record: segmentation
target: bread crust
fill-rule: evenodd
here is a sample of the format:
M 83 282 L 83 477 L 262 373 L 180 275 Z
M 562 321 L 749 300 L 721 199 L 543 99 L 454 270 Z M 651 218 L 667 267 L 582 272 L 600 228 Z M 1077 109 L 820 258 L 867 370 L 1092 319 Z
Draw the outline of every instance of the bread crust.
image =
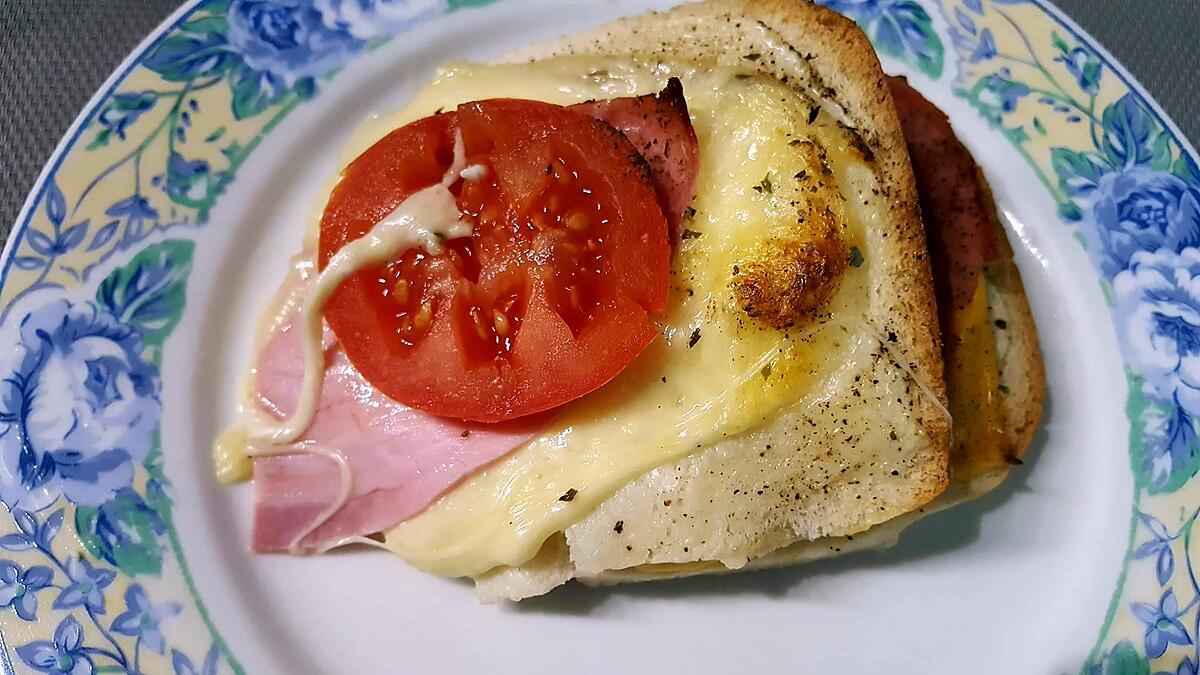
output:
M 1034 319 L 1003 223 L 995 209 L 992 192 L 984 174 L 979 169 L 979 179 L 992 206 L 991 214 L 1000 262 L 987 268 L 984 277 L 988 286 L 988 308 L 994 335 L 1006 416 L 1008 441 L 1013 453 L 1012 460 L 1020 460 L 1028 450 L 1041 420 L 1046 392 L 1045 372 Z

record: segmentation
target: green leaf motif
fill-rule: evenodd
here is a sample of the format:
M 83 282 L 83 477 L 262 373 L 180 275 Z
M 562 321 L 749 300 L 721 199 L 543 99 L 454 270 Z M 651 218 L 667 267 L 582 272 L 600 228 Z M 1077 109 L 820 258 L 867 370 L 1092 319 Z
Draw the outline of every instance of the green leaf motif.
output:
M 101 129 L 96 135 L 93 141 L 86 146 L 86 151 L 92 151 L 101 148 L 106 147 L 110 141 L 111 131 L 110 129 Z
M 125 322 L 138 329 L 148 347 L 160 347 L 181 319 L 185 303 L 186 282 L 191 270 L 194 243 L 186 240 L 168 240 L 144 248 L 126 265 L 115 270 L 101 283 L 97 291 L 97 301 Z
M 1192 157 L 1188 156 L 1186 152 L 1181 152 L 1180 156 L 1175 162 L 1173 168 L 1173 173 L 1178 177 L 1185 182 L 1195 186 L 1200 186 L 1200 168 Z
M 908 61 L 931 79 L 938 79 L 944 70 L 944 47 L 932 25 L 932 21 L 928 13 L 918 4 L 909 0 L 904 0 L 884 9 L 879 14 L 866 19 L 873 44 L 878 50 L 892 57 Z
M 241 120 L 256 116 L 272 104 L 280 100 L 287 91 L 276 91 L 268 80 L 266 75 L 258 72 L 246 66 L 241 66 L 234 77 L 232 87 L 233 94 L 232 111 L 236 119 Z
M 1151 404 L 1143 393 L 1144 379 L 1127 369 L 1126 374 L 1129 385 L 1129 392 L 1126 402 L 1126 414 L 1130 422 L 1129 449 L 1129 461 L 1138 488 L 1145 487 L 1153 483 L 1142 459 L 1145 451 L 1147 421 L 1146 416 Z M 1113 301 L 1109 287 L 1105 286 L 1106 301 L 1111 305 Z
M 143 61 L 143 65 L 171 82 L 187 82 L 200 77 L 219 75 L 227 71 L 236 61 L 227 44 L 228 24 L 224 17 L 219 15 L 208 15 L 187 21 L 154 48 Z
M 232 61 L 224 46 L 223 41 L 216 36 L 200 38 L 177 34 L 163 41 L 143 62 L 146 67 L 156 72 L 169 82 L 187 82 L 200 77 L 218 75 L 228 68 Z
M 1150 161 L 1151 168 L 1157 171 L 1169 171 L 1172 165 L 1172 161 L 1171 140 L 1169 134 L 1160 134 L 1154 144 Z
M 1069 45 L 1057 31 L 1053 31 L 1051 37 L 1052 44 L 1055 48 L 1055 49 L 1064 54 L 1068 53 L 1070 49 Z
M 229 31 L 229 24 L 224 15 L 218 14 L 211 14 L 206 16 L 190 19 L 181 26 L 181 30 L 187 32 L 201 35 L 210 34 L 227 35 Z
M 1079 206 L 1072 202 L 1068 201 L 1059 204 L 1057 209 L 1059 216 L 1066 220 L 1074 222 L 1082 220 L 1083 213 Z
M 1085 194 L 1097 188 L 1101 177 L 1110 171 L 1110 167 L 1100 158 L 1087 153 L 1076 152 L 1067 148 L 1058 147 L 1051 149 L 1051 160 L 1052 166 L 1059 179 L 1060 185 L 1069 193 L 1074 195 Z
M 455 11 L 460 9 L 485 6 L 495 1 L 493 0 L 448 0 L 447 7 L 447 11 Z
M 1150 663 L 1129 641 L 1120 641 L 1103 660 L 1089 667 L 1085 667 L 1085 672 L 1092 672 L 1101 675 L 1150 675 Z
M 75 524 L 78 537 L 90 554 L 113 565 L 127 575 L 160 575 L 162 568 L 162 536 L 166 530 L 162 518 L 132 489 L 122 489 L 113 499 L 99 507 L 77 506 L 75 516 Z
M 1110 164 L 1116 167 L 1129 167 L 1150 162 L 1153 156 L 1155 143 L 1161 133 L 1155 120 L 1145 109 L 1135 94 L 1129 93 L 1105 109 L 1102 116 L 1104 135 L 1101 145 L 1103 153 Z

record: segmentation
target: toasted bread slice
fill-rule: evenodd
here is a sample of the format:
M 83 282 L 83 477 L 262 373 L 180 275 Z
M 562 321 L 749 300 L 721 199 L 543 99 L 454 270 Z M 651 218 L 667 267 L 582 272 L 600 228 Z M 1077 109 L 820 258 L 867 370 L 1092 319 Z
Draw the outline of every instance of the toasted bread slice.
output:
M 776 567 L 865 550 L 888 547 L 896 543 L 902 531 L 919 518 L 986 494 L 1000 484 L 1028 449 L 1041 417 L 1045 394 L 1045 377 L 1034 321 L 1001 219 L 985 177 L 957 138 L 936 138 L 937 154 L 950 157 L 949 161 L 965 167 L 979 192 L 966 208 L 980 219 L 976 225 L 990 231 L 978 233 L 995 245 L 992 258 L 983 266 L 980 278 L 987 311 L 982 323 L 988 344 L 980 348 L 977 343 L 958 344 L 976 349 L 972 357 L 994 359 L 996 378 L 987 392 L 972 391 L 981 377 L 967 366 L 972 360 L 947 360 L 947 368 L 962 368 L 959 378 L 948 372 L 950 408 L 958 411 L 950 461 L 951 486 L 932 503 L 853 536 L 838 536 L 798 542 L 748 561 L 746 569 Z M 496 597 L 511 597 L 565 581 L 570 576 L 563 537 L 550 542 L 540 556 L 518 570 L 509 571 L 482 582 L 481 591 Z M 685 564 L 657 564 L 605 571 L 601 574 L 579 577 L 585 584 L 600 585 L 732 571 L 722 564 L 698 562 Z M 954 342 L 963 329 L 951 312 L 943 311 L 941 326 L 945 345 Z M 974 405 L 981 393 L 999 402 L 1000 420 L 991 420 Z M 943 114 L 909 89 L 906 94 L 917 97 L 925 113 L 938 119 L 937 124 L 948 137 L 953 135 Z M 973 430 L 988 423 L 999 423 L 998 436 L 983 444 Z M 939 216 L 928 212 L 939 205 L 926 203 L 931 239 L 945 226 Z M 951 282 L 949 261 L 942 261 L 935 282 L 944 292 Z M 923 161 L 940 162 L 938 157 L 925 155 Z M 922 190 L 938 188 L 922 185 Z
M 914 181 L 899 122 L 874 49 L 853 22 L 827 9 L 799 0 L 714 0 L 626 20 L 513 55 L 511 61 L 542 59 L 563 54 L 634 54 L 666 61 L 718 62 L 755 70 L 815 97 L 856 134 L 863 168 L 842 190 L 847 203 L 875 208 L 866 254 L 870 280 L 868 312 L 846 325 L 855 338 L 871 343 L 872 363 L 814 407 L 785 409 L 756 429 L 705 448 L 676 463 L 654 469 L 601 503 L 589 516 L 548 540 L 537 557 L 521 565 L 498 568 L 476 578 L 483 597 L 517 599 L 542 593 L 572 578 L 604 583 L 715 572 L 788 563 L 824 555 L 830 538 L 856 535 L 919 510 L 932 502 L 948 486 L 949 424 L 942 373 L 941 347 L 929 264 Z M 907 459 L 901 467 L 890 462 L 901 453 Z M 867 429 L 847 436 L 846 428 Z
M 969 472 L 962 455 L 951 453 L 950 485 L 937 499 L 920 509 L 895 518 L 856 535 L 831 537 L 797 542 L 750 561 L 744 569 L 762 569 L 779 567 L 864 551 L 891 547 L 897 543 L 903 530 L 919 519 L 982 496 L 999 486 L 1029 449 L 1042 415 L 1045 396 L 1045 374 L 1033 318 L 1003 225 L 992 208 L 992 218 L 1001 257 L 986 269 L 989 323 L 992 327 L 1001 385 L 1000 395 L 1005 416 L 1003 455 L 996 457 L 996 468 L 980 472 Z M 491 598 L 516 597 L 522 589 L 534 590 L 558 578 L 556 585 L 567 580 L 561 560 L 554 557 L 565 551 L 561 538 L 549 543 L 542 555 L 500 584 L 501 576 L 481 584 L 481 591 Z M 734 571 L 722 565 L 692 564 L 688 565 L 650 565 L 610 571 L 578 579 L 589 585 L 603 585 L 674 578 Z M 987 186 L 981 171 L 979 181 Z

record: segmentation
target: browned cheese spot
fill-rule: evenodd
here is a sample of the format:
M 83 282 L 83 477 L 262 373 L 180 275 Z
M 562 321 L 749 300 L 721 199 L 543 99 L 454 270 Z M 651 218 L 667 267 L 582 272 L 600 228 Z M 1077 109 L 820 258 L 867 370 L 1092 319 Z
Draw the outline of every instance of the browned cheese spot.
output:
M 840 227 L 837 215 L 826 205 L 814 200 L 809 205 L 802 226 L 797 228 L 795 237 L 770 239 L 762 242 L 740 266 L 740 272 L 731 282 L 736 302 L 748 316 L 776 329 L 800 326 L 817 316 L 833 294 L 847 265 L 848 251 L 838 234 Z

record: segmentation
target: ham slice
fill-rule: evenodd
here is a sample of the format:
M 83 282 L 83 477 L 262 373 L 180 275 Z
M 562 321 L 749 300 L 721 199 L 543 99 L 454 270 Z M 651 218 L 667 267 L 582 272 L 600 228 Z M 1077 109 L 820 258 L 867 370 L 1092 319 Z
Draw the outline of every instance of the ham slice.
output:
M 501 424 L 472 423 L 435 417 L 390 400 L 368 383 L 349 361 L 329 330 L 325 334 L 326 369 L 316 414 L 302 441 L 343 453 L 353 474 L 351 498 L 339 511 L 303 539 L 298 547 L 306 551 L 319 550 L 346 538 L 378 532 L 414 516 L 465 477 L 526 442 L 546 424 L 547 416 L 541 415 Z M 342 483 L 338 466 L 332 459 L 314 454 L 292 454 L 254 458 L 256 505 L 252 545 L 255 551 L 287 551 L 295 537 L 311 525 L 318 516 L 338 498 Z M 302 343 L 299 331 L 286 328 L 272 333 L 260 354 L 255 381 L 262 409 L 282 418 L 295 409 L 303 371 Z M 289 283 L 307 283 L 294 274 Z
M 657 196 L 672 232 L 677 232 L 685 211 L 694 196 L 699 167 L 699 153 L 698 142 L 688 111 L 681 82 L 676 78 L 670 78 L 666 87 L 658 94 L 584 102 L 570 107 L 607 123 L 622 133 L 640 153 L 649 165 Z
M 316 414 L 302 441 L 343 454 L 353 475 L 350 499 L 330 518 L 298 542 L 302 551 L 319 551 L 348 538 L 383 531 L 418 514 L 463 479 L 527 442 L 553 416 L 553 412 L 498 424 L 471 423 L 432 416 L 391 400 L 377 390 L 356 370 L 327 329 L 325 336 L 326 367 Z M 656 192 L 673 231 L 677 231 L 684 212 L 693 197 L 699 165 L 699 150 L 679 81 L 673 78 L 661 94 L 582 103 L 574 107 L 607 123 L 625 135 L 647 160 Z M 257 551 L 283 551 L 338 499 L 343 484 L 338 466 L 330 457 L 300 453 L 254 458 L 254 478 L 256 498 L 252 547 Z M 270 334 L 258 359 L 255 382 L 261 408 L 282 419 L 294 410 L 304 371 L 300 333 L 285 327 Z M 284 294 L 299 298 L 302 274 L 292 274 Z M 311 268 L 311 260 L 296 267 Z

